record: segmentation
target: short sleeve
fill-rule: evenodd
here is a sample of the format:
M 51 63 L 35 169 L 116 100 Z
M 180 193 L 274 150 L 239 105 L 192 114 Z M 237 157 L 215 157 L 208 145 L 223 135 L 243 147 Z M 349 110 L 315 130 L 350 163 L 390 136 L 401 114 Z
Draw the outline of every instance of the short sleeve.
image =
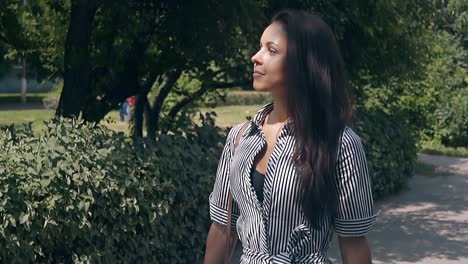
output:
M 365 236 L 375 222 L 376 218 L 380 212 L 376 214 L 373 213 L 373 204 L 372 193 L 365 154 L 360 137 L 356 134 L 349 127 L 345 127 L 341 140 L 336 167 L 336 186 L 338 198 L 338 203 L 337 214 L 334 220 L 334 229 L 340 236 L 349 237 L 354 237 Z
M 210 210 L 210 216 L 211 220 L 224 225 L 227 225 L 228 215 L 228 196 L 230 187 L 229 180 L 230 167 L 235 137 L 240 129 L 239 124 L 238 126 L 233 127 L 228 134 L 226 142 L 224 146 L 222 154 L 219 161 L 213 190 L 209 196 Z M 231 226 L 234 227 L 239 215 L 239 210 L 236 202 L 233 199 L 233 208 Z

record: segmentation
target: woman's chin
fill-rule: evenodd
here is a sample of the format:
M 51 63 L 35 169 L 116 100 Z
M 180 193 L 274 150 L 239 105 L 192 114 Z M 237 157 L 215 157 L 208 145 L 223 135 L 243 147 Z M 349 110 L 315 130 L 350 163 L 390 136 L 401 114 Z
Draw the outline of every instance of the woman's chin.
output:
M 271 90 L 267 88 L 267 87 L 259 85 L 255 85 L 254 83 L 253 87 L 255 91 L 260 92 L 268 92 Z

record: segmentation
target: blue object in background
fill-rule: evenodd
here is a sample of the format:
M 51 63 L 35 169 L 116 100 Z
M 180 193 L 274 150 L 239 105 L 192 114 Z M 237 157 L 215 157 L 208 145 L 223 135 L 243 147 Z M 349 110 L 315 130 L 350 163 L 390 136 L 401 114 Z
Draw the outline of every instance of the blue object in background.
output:
M 121 102 L 120 113 L 120 120 L 121 122 L 125 121 L 125 115 L 127 114 L 127 110 L 128 104 L 126 99 L 122 104 Z

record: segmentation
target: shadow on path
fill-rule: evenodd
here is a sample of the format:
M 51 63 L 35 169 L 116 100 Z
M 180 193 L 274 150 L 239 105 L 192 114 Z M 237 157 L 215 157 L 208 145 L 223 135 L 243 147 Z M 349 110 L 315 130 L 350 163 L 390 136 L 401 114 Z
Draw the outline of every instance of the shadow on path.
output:
M 371 245 L 374 263 L 448 263 L 468 263 L 468 175 L 454 175 L 435 177 L 415 176 L 410 183 L 410 190 L 376 204 L 376 210 L 381 208 L 382 212 L 377 222 L 368 236 Z M 330 254 L 341 264 L 335 239 Z

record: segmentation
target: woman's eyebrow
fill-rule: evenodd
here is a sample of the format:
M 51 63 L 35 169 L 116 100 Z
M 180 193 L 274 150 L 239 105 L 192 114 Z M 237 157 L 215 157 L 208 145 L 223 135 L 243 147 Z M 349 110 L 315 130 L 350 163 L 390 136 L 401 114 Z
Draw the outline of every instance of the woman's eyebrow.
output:
M 275 45 L 279 47 L 280 46 L 276 43 L 272 41 L 268 41 L 267 43 L 266 41 L 266 45 L 270 45 L 268 44 L 272 45 L 271 44 Z M 260 41 L 260 46 L 262 46 L 262 44 Z

